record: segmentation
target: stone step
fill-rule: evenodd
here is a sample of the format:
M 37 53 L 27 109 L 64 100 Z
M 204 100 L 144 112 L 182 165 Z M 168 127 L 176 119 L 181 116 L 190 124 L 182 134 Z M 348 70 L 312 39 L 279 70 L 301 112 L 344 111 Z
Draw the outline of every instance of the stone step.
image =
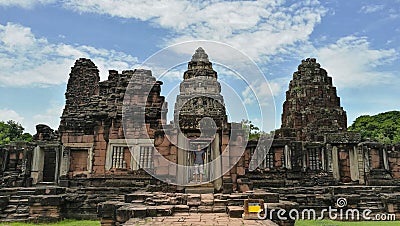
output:
M 19 219 L 28 219 L 29 217 L 29 212 L 27 213 L 16 213 L 9 216 L 8 218 Z
M 28 214 L 30 209 L 29 206 L 23 205 L 20 206 L 19 205 L 16 211 L 18 213 L 27 213 L 28 211 Z
M 17 206 L 11 206 L 13 207 L 7 206 L 7 208 L 1 212 L 9 214 L 11 213 L 15 213 L 17 208 Z
M 185 188 L 185 193 L 190 194 L 213 194 L 214 192 L 214 188 L 212 187 L 189 187 Z
M 227 212 L 230 218 L 242 218 L 242 213 L 243 215 L 244 211 L 243 207 L 239 206 L 228 206 L 227 208 Z
M 175 205 L 173 209 L 174 212 L 176 213 L 180 213 L 185 212 L 185 213 L 189 212 L 189 206 L 187 205 Z
M 8 201 L 9 205 L 18 205 L 20 201 L 19 199 L 11 199 Z
M 35 195 L 35 190 L 21 190 L 16 193 L 20 196 L 28 196 Z
M 3 223 L 7 223 L 22 222 L 27 222 L 30 220 L 23 218 L 21 219 L 0 219 L 0 222 Z

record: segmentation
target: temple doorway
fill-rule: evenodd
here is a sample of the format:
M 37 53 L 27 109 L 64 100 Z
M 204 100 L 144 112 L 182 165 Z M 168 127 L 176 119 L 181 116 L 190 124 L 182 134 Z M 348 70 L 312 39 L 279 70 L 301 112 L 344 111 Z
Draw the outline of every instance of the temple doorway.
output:
M 56 167 L 57 161 L 56 152 L 52 150 L 47 150 L 45 151 L 44 152 L 44 156 L 43 175 L 43 182 L 55 182 L 56 175 L 56 171 L 57 165 Z
M 197 140 L 189 142 L 189 149 L 187 157 L 187 165 L 192 167 L 188 167 L 188 180 L 190 184 L 194 183 L 199 182 L 200 175 L 197 174 L 202 174 L 202 182 L 209 181 L 211 177 L 210 176 L 211 174 L 209 165 L 208 163 L 213 160 L 212 159 L 211 140 Z M 203 165 L 200 164 L 200 166 L 195 166 L 196 160 L 196 158 L 200 158 L 200 156 L 203 160 Z M 195 153 L 200 151 L 201 152 L 202 152 L 201 156 Z

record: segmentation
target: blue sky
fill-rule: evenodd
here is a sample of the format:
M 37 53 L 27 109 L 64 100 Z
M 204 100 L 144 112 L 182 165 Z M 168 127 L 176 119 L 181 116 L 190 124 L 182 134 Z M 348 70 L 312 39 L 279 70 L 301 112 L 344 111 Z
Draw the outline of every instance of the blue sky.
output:
M 225 43 L 239 50 L 251 58 L 261 69 L 269 83 L 272 94 L 264 91 L 265 83 L 254 83 L 261 104 L 274 97 L 276 105 L 275 122 L 264 127 L 266 132 L 280 126 L 280 115 L 288 84 L 297 66 L 303 58 L 314 57 L 333 79 L 343 106 L 347 112 L 349 126 L 356 116 L 400 109 L 400 81 L 400 0 L 364 1 L 319 1 L 315 0 L 295 1 L 274 0 L 252 1 L 222 1 L 218 0 L 202 1 L 172 0 L 167 1 L 153 0 L 63 0 L 0 0 L 0 120 L 17 120 L 31 133 L 35 133 L 34 126 L 39 123 L 45 123 L 56 129 L 65 102 L 64 94 L 70 68 L 78 57 L 90 57 L 99 68 L 102 80 L 106 78 L 109 69 L 125 70 L 139 67 L 144 60 L 165 47 L 185 41 L 207 40 Z M 222 81 L 228 82 L 242 99 L 251 106 L 251 97 L 244 87 L 240 87 L 240 82 L 230 77 L 229 72 L 221 69 L 220 74 Z M 177 73 L 164 79 L 163 95 L 167 94 L 183 77 Z M 205 49 L 211 60 L 219 61 L 218 56 L 210 54 L 211 50 Z M 170 98 L 168 107 L 172 113 L 174 96 Z M 195 49 L 184 49 L 181 54 L 192 54 Z M 251 115 L 250 119 L 256 123 L 260 121 L 259 117 Z M 232 115 L 231 120 L 240 120 L 241 115 Z M 231 102 L 226 95 L 227 105 Z

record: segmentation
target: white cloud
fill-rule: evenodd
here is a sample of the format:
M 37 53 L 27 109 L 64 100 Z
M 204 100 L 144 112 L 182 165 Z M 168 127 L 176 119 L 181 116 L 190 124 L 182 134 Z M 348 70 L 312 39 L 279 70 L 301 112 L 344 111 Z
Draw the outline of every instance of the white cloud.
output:
M 44 4 L 42 5 L 47 4 L 53 3 L 56 1 L 54 0 L 0 0 L 0 6 L 10 7 L 12 6 L 16 6 L 24 8 L 31 8 L 35 6 L 35 5 Z
M 21 124 L 23 123 L 24 119 L 24 118 L 15 111 L 11 109 L 7 109 L 7 108 L 5 109 L 0 109 L 0 121 L 2 121 L 6 122 L 10 120 L 16 121 L 17 122 Z
M 58 105 L 54 104 L 50 104 L 49 108 L 44 110 L 43 113 L 38 114 L 34 115 L 28 115 L 26 118 L 14 110 L 6 108 L 0 110 L 0 121 L 8 122 L 10 119 L 19 123 L 25 128 L 24 132 L 27 132 L 31 134 L 36 134 L 36 124 L 45 124 L 49 126 L 53 129 L 58 129 L 61 113 L 62 115 L 63 106 Z
M 299 42 L 306 41 L 313 30 L 315 25 L 321 22 L 321 17 L 327 12 L 317 0 L 300 1 L 289 5 L 282 0 L 244 1 L 223 1 L 219 0 L 205 1 L 173 0 L 169 1 L 151 0 L 121 0 L 117 1 L 101 0 L 96 1 L 88 0 L 65 0 L 64 5 L 68 8 L 80 12 L 87 12 L 103 14 L 125 18 L 132 18 L 150 22 L 155 26 L 171 29 L 176 33 L 171 37 L 165 38 L 165 44 L 175 44 L 183 41 L 204 39 L 224 42 L 242 50 L 254 59 L 260 61 L 264 57 L 284 52 L 286 47 L 293 45 Z
M 372 13 L 383 10 L 386 7 L 383 5 L 365 5 L 361 7 L 360 12 L 365 13 L 365 14 Z
M 281 85 L 277 82 L 271 81 L 270 82 L 262 81 L 261 82 L 255 81 L 244 89 L 242 92 L 242 95 L 244 104 L 254 104 L 254 103 L 258 104 L 262 106 L 265 106 L 272 103 L 272 97 L 276 96 L 280 94 L 282 89 Z
M 30 28 L 18 24 L 8 23 L 5 25 L 0 24 L 0 69 L 0 85 L 17 86 L 24 86 L 34 84 L 45 85 L 60 84 L 66 82 L 68 78 L 68 72 L 76 59 L 82 57 L 91 58 L 98 67 L 100 71 L 101 79 L 107 78 L 108 69 L 124 70 L 136 67 L 137 59 L 125 53 L 82 45 L 71 45 L 60 43 L 50 43 L 47 39 L 35 37 Z
M 390 71 L 386 71 L 381 67 L 394 62 L 398 57 L 398 53 L 393 49 L 373 49 L 368 41 L 366 37 L 347 36 L 340 39 L 335 43 L 316 50 L 317 58 L 321 64 L 321 66 L 327 70 L 329 75 L 333 77 L 334 83 L 339 87 L 356 87 L 370 85 L 375 85 L 381 83 L 393 83 L 395 78 L 394 74 Z
M 26 123 L 27 129 L 27 131 L 31 133 L 31 134 L 35 134 L 36 132 L 35 126 L 38 124 L 45 124 L 49 126 L 53 129 L 57 130 L 60 122 L 60 116 L 62 115 L 63 107 L 65 106 L 55 104 L 51 104 L 49 108 L 44 111 L 43 113 L 34 115 L 32 123 Z

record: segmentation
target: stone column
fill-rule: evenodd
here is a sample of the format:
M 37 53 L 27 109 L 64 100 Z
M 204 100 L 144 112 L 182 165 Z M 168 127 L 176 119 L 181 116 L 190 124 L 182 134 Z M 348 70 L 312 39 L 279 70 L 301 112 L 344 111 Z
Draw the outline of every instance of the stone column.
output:
M 214 185 L 214 187 L 217 191 L 221 189 L 222 187 L 222 167 L 221 160 L 220 141 L 220 137 L 218 131 L 215 135 L 215 137 L 212 143 L 212 160 L 213 164 L 211 164 L 212 170 L 213 168 L 212 175 L 211 173 L 212 178 L 216 178 L 213 183 Z M 218 178 L 217 176 L 218 174 Z
M 31 183 L 35 184 L 42 181 L 43 177 L 44 156 L 44 154 L 39 145 L 34 148 L 33 160 L 32 163 L 31 176 L 33 180 L 33 182 Z
M 389 164 L 387 154 L 387 152 L 385 148 L 383 148 L 382 151 L 383 162 L 384 168 L 385 170 L 389 170 Z
M 365 177 L 364 169 L 365 165 L 364 164 L 364 157 L 363 150 L 362 146 L 358 146 L 357 149 L 358 169 L 359 167 L 359 184 L 365 184 L 365 182 L 364 175 Z
M 177 159 L 178 163 L 176 176 L 176 180 L 177 184 L 186 184 L 188 183 L 187 160 L 188 151 L 187 150 L 187 140 L 185 136 L 180 132 L 177 137 L 178 143 Z M 185 188 L 181 186 L 178 186 L 177 188 L 178 190 L 182 190 Z
M 321 149 L 321 156 L 322 170 L 326 170 L 326 160 L 325 153 L 325 149 L 323 146 Z
M 292 168 L 291 159 L 291 150 L 288 145 L 285 145 L 284 149 L 285 161 L 286 166 L 284 166 L 288 169 L 291 169 Z
M 70 156 L 69 152 L 70 152 L 68 147 L 62 146 L 62 154 L 60 168 L 60 176 L 67 176 L 69 169 L 69 156 Z
M 304 146 L 304 144 L 302 144 L 302 171 L 305 172 L 307 167 L 307 161 L 306 156 L 307 158 L 306 154 L 307 150 Z
M 370 159 L 370 155 L 369 148 L 365 147 L 367 146 L 362 145 L 362 147 L 364 158 L 364 172 L 369 173 L 371 168 Z
M 358 161 L 358 157 L 356 148 L 355 146 L 351 149 L 349 149 L 349 154 L 350 168 L 351 180 L 354 181 L 359 180 L 359 176 Z
M 325 152 L 326 150 L 326 163 L 327 161 L 326 168 L 327 172 L 332 172 L 332 148 L 331 144 L 327 144 L 326 147 Z
M 338 154 L 338 150 L 337 146 L 333 146 L 332 151 L 332 169 L 333 177 L 338 180 L 340 180 L 339 163 Z

